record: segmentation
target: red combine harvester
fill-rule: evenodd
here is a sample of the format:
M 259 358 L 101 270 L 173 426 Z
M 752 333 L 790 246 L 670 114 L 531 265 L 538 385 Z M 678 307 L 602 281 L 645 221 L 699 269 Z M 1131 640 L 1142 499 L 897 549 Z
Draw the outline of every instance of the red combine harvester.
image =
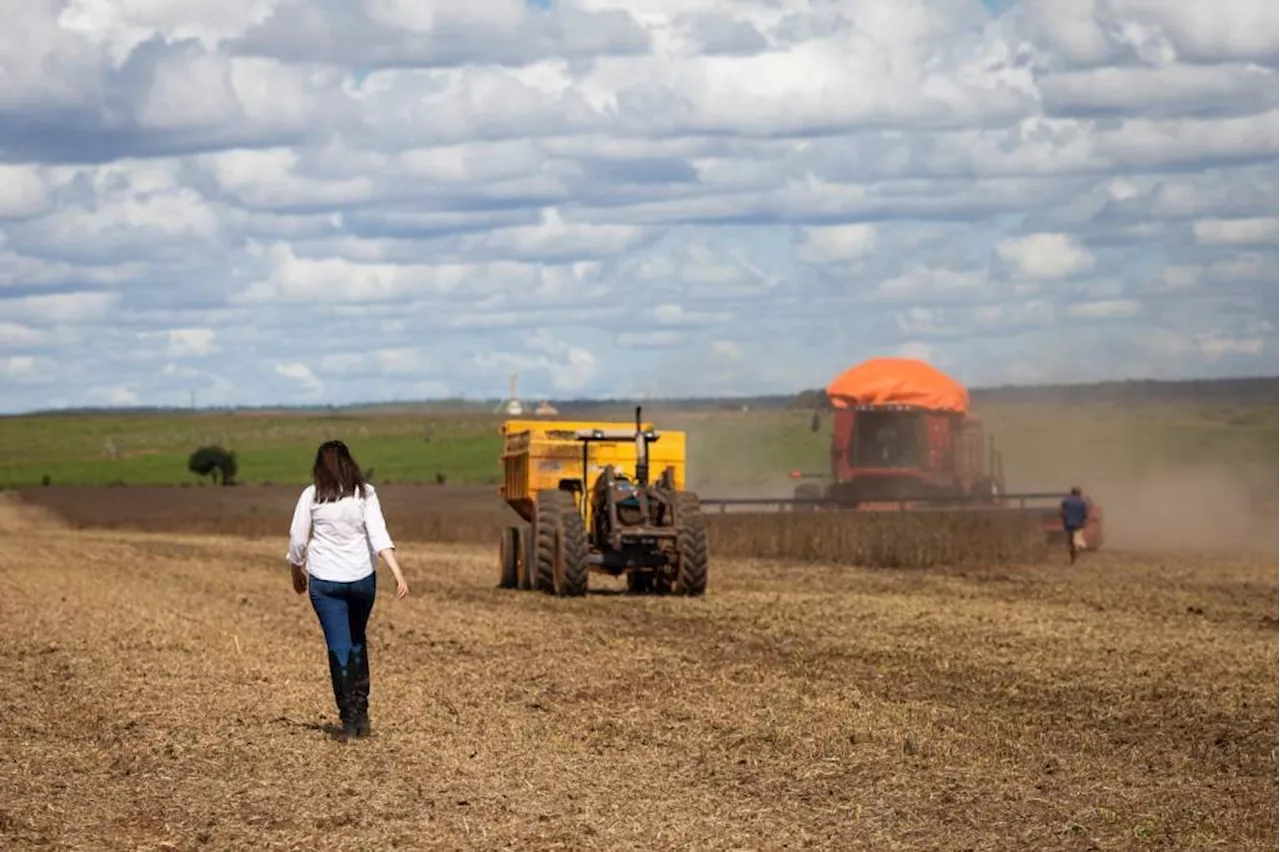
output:
M 969 411 L 969 392 L 953 379 L 922 361 L 903 358 L 877 358 L 862 363 L 837 376 L 825 389 L 826 399 L 833 411 L 829 472 L 821 473 L 792 472 L 792 478 L 826 480 L 799 484 L 791 499 L 731 498 L 701 500 L 705 508 L 736 506 L 773 507 L 800 510 L 918 511 L 941 510 L 1014 511 L 1036 515 L 1049 541 L 1063 541 L 1064 533 L 1058 512 L 1063 493 L 1006 493 L 1002 458 L 992 437 L 986 438 L 981 418 Z M 1092 551 L 1101 547 L 1103 534 L 1102 508 L 1093 503 L 1084 533 L 1085 546 Z M 817 432 L 821 424 L 820 413 L 815 410 L 812 429 Z

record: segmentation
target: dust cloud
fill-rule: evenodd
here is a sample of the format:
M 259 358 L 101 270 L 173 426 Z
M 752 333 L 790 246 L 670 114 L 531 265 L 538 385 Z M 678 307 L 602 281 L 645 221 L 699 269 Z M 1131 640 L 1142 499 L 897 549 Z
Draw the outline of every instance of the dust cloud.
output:
M 0 535 L 25 535 L 39 529 L 66 529 L 68 525 L 55 514 L 43 508 L 30 505 L 22 501 L 17 493 L 12 492 L 0 494 Z
M 1100 479 L 1084 484 L 1085 492 L 1103 507 L 1105 547 L 1125 549 L 1175 549 L 1276 551 L 1279 530 L 1275 487 L 1267 493 L 1237 472 L 1221 467 L 1210 466 L 1157 472 L 1142 476 L 1111 480 Z
M 724 416 L 694 414 L 668 417 L 664 421 L 669 428 L 682 430 L 686 433 L 688 487 L 705 499 L 790 499 L 799 481 L 792 478 L 788 469 L 775 463 L 766 448 L 752 445 L 734 430 L 725 428 Z
M 995 428 L 1004 456 L 1008 491 L 1065 494 L 1076 484 L 1104 509 L 1104 548 L 1124 550 L 1178 550 L 1277 552 L 1280 539 L 1280 509 L 1277 504 L 1277 469 L 1274 457 L 1249 458 L 1252 453 L 1225 431 L 1219 439 L 1223 444 L 1206 451 L 1207 459 L 1170 458 L 1175 454 L 1150 445 L 1153 437 L 1145 411 L 1130 416 L 1113 408 L 1099 421 L 1070 408 L 1036 405 L 1016 408 L 1012 421 L 1004 411 L 1004 429 Z M 669 413 L 660 418 L 668 428 L 685 430 L 688 442 L 689 486 L 705 499 L 724 498 L 787 499 L 800 482 L 766 458 L 761 449 L 746 444 L 724 425 L 723 413 Z
M 1072 436 L 1059 429 L 1046 429 L 1043 437 L 1022 447 L 1023 466 L 1006 462 L 1007 488 L 1012 492 L 1068 492 L 1072 484 L 1081 486 L 1086 496 L 1102 506 L 1104 522 L 1104 548 L 1137 550 L 1276 551 L 1280 534 L 1276 459 L 1260 456 L 1249 458 L 1243 444 L 1209 450 L 1214 456 L 1232 458 L 1230 464 L 1216 460 L 1169 460 L 1169 452 L 1162 453 L 1143 442 L 1146 431 L 1142 419 L 1116 419 L 1101 429 L 1088 429 Z M 1056 440 L 1061 442 L 1059 452 L 1047 452 Z M 1230 443 L 1230 436 L 1222 437 L 1223 445 Z

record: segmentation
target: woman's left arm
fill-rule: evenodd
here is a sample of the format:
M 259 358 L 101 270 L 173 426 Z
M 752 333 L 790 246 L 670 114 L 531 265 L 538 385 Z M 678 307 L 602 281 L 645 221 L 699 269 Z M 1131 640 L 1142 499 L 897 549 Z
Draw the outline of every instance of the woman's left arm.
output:
M 408 587 L 395 554 L 395 545 L 388 532 L 376 492 L 372 486 L 368 486 L 363 508 L 365 525 L 371 547 L 388 565 L 392 571 L 397 583 L 397 598 L 403 598 L 408 592 Z

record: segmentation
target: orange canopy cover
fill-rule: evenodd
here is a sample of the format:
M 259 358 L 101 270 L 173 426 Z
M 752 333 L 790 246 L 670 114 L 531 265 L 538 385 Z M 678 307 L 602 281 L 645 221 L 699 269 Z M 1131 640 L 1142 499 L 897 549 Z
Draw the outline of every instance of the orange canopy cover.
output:
M 851 404 L 858 405 L 881 404 L 912 405 L 932 410 L 967 411 L 969 402 L 968 392 L 963 386 L 945 374 L 923 361 L 907 358 L 876 358 L 861 363 L 840 374 L 826 387 L 826 392 L 834 407 L 844 408 Z

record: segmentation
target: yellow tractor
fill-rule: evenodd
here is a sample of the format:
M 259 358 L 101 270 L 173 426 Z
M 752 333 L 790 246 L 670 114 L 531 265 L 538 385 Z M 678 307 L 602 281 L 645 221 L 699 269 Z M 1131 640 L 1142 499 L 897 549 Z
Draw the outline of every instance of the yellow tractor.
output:
M 527 525 L 506 526 L 501 537 L 499 587 L 542 591 L 564 597 L 586 594 L 589 571 L 615 576 L 625 573 L 629 592 L 703 595 L 706 586 L 708 563 L 707 531 L 697 494 L 685 490 L 685 435 L 681 432 L 656 432 L 637 406 L 634 425 L 625 423 L 528 420 L 509 420 L 502 426 L 504 479 L 499 493 Z M 657 480 L 650 482 L 650 465 L 662 468 Z

